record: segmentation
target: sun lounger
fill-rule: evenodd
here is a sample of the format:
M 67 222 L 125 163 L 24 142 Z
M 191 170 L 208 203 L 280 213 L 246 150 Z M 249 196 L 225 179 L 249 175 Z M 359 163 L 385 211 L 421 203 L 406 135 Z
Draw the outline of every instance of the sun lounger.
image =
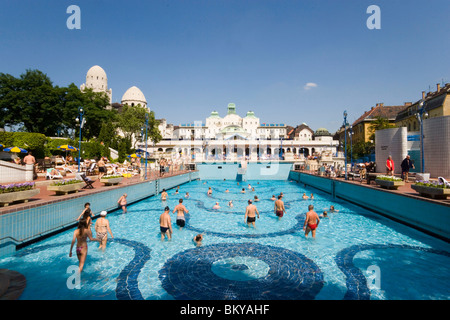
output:
M 47 181 L 48 179 L 52 180 L 58 178 L 64 179 L 60 171 L 52 168 L 53 169 L 47 169 L 46 173 L 46 177 Z
M 441 183 L 445 185 L 445 186 L 450 188 L 450 182 L 448 182 L 445 178 L 441 177 L 438 177 L 439 184 L 440 183 Z

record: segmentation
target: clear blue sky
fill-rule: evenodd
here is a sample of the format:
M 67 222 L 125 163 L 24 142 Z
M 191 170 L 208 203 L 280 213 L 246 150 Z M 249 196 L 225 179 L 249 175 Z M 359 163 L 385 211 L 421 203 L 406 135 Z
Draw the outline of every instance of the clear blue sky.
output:
M 39 69 L 48 75 L 55 85 L 66 86 L 72 82 L 79 86 L 85 82 L 86 73 L 91 66 L 100 65 L 107 73 L 109 86 L 113 91 L 113 102 L 119 102 L 124 92 L 134 84 L 142 90 L 157 118 L 166 118 L 169 123 L 177 124 L 203 120 L 215 109 L 224 117 L 228 103 L 235 102 L 239 115 L 244 116 L 248 110 L 253 110 L 262 122 L 295 125 L 305 122 L 314 130 L 323 126 L 333 133 L 343 123 L 342 113 L 346 109 L 352 122 L 377 103 L 396 105 L 420 100 L 422 91 L 434 90 L 438 82 L 450 82 L 450 18 L 450 1 L 384 0 L 311 0 L 307 1 L 223 0 L 145 1 L 65 0 L 0 0 L 0 72 L 18 76 L 27 69 Z M 370 30 L 366 27 L 367 7 L 373 4 L 381 8 L 381 30 Z M 73 3 L 81 8 L 81 30 L 68 30 L 66 8 Z M 307 82 L 318 85 L 305 90 Z

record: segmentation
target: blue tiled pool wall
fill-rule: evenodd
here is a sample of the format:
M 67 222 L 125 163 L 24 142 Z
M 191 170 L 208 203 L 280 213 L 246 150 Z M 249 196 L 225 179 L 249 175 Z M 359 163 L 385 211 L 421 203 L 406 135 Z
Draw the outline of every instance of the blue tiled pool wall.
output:
M 274 161 L 272 162 L 252 163 L 248 163 L 246 173 L 242 176 L 246 180 L 287 180 L 289 176 L 289 173 L 292 168 L 293 164 L 292 162 L 280 162 Z M 230 180 L 236 180 L 240 163 L 217 162 L 219 163 L 197 163 L 197 167 L 201 180 L 221 180 L 225 179 Z
M 448 241 L 450 241 L 450 207 L 444 205 L 440 205 L 429 201 L 412 198 L 381 190 L 366 187 L 351 183 L 329 179 L 298 172 L 291 171 L 289 178 L 296 181 L 316 188 L 326 192 L 334 196 L 361 206 L 381 214 Z
M 16 249 L 16 246 L 33 240 L 72 225 L 76 223 L 76 219 L 81 213 L 86 202 L 90 203 L 94 215 L 98 215 L 102 210 L 111 211 L 118 209 L 117 200 L 125 193 L 127 193 L 127 202 L 132 203 L 156 194 L 158 187 L 160 193 L 163 188 L 169 189 L 198 178 L 198 172 L 191 172 L 186 174 L 161 179 L 157 181 L 152 181 L 116 188 L 103 192 L 87 194 L 88 195 L 54 203 L 11 213 L 0 215 L 0 249 L 0 256 L 13 253 Z

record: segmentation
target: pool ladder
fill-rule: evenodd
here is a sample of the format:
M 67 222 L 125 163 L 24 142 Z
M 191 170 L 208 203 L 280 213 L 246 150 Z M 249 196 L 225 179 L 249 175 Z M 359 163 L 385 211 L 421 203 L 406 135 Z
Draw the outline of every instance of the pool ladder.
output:
M 240 165 L 239 166 L 237 170 L 237 176 L 236 180 L 239 181 L 245 181 L 247 180 L 246 175 L 247 168 L 245 168 Z

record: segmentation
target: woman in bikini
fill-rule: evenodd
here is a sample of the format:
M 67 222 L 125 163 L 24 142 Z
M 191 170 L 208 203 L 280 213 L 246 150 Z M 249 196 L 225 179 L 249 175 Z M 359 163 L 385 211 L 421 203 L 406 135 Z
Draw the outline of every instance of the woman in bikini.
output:
M 70 258 L 72 255 L 72 250 L 76 240 L 77 242 L 76 247 L 76 251 L 77 257 L 79 261 L 79 272 L 81 273 L 83 269 L 86 259 L 88 250 L 87 241 L 87 237 L 92 241 L 101 241 L 92 237 L 91 231 L 88 227 L 86 220 L 83 219 L 78 222 L 78 228 L 74 232 L 73 238 L 70 249 L 69 256 Z
M 105 250 L 106 248 L 107 239 L 108 231 L 112 238 L 114 238 L 112 232 L 110 228 L 109 221 L 105 218 L 107 213 L 106 211 L 101 211 L 100 216 L 97 220 L 95 224 L 95 228 L 97 239 L 101 240 L 100 241 L 99 249 Z
M 86 220 L 88 228 L 90 228 L 92 221 L 92 212 L 90 208 L 90 203 L 86 203 L 85 206 L 85 208 L 78 218 L 75 220 L 79 221 L 84 219 L 85 220 Z

